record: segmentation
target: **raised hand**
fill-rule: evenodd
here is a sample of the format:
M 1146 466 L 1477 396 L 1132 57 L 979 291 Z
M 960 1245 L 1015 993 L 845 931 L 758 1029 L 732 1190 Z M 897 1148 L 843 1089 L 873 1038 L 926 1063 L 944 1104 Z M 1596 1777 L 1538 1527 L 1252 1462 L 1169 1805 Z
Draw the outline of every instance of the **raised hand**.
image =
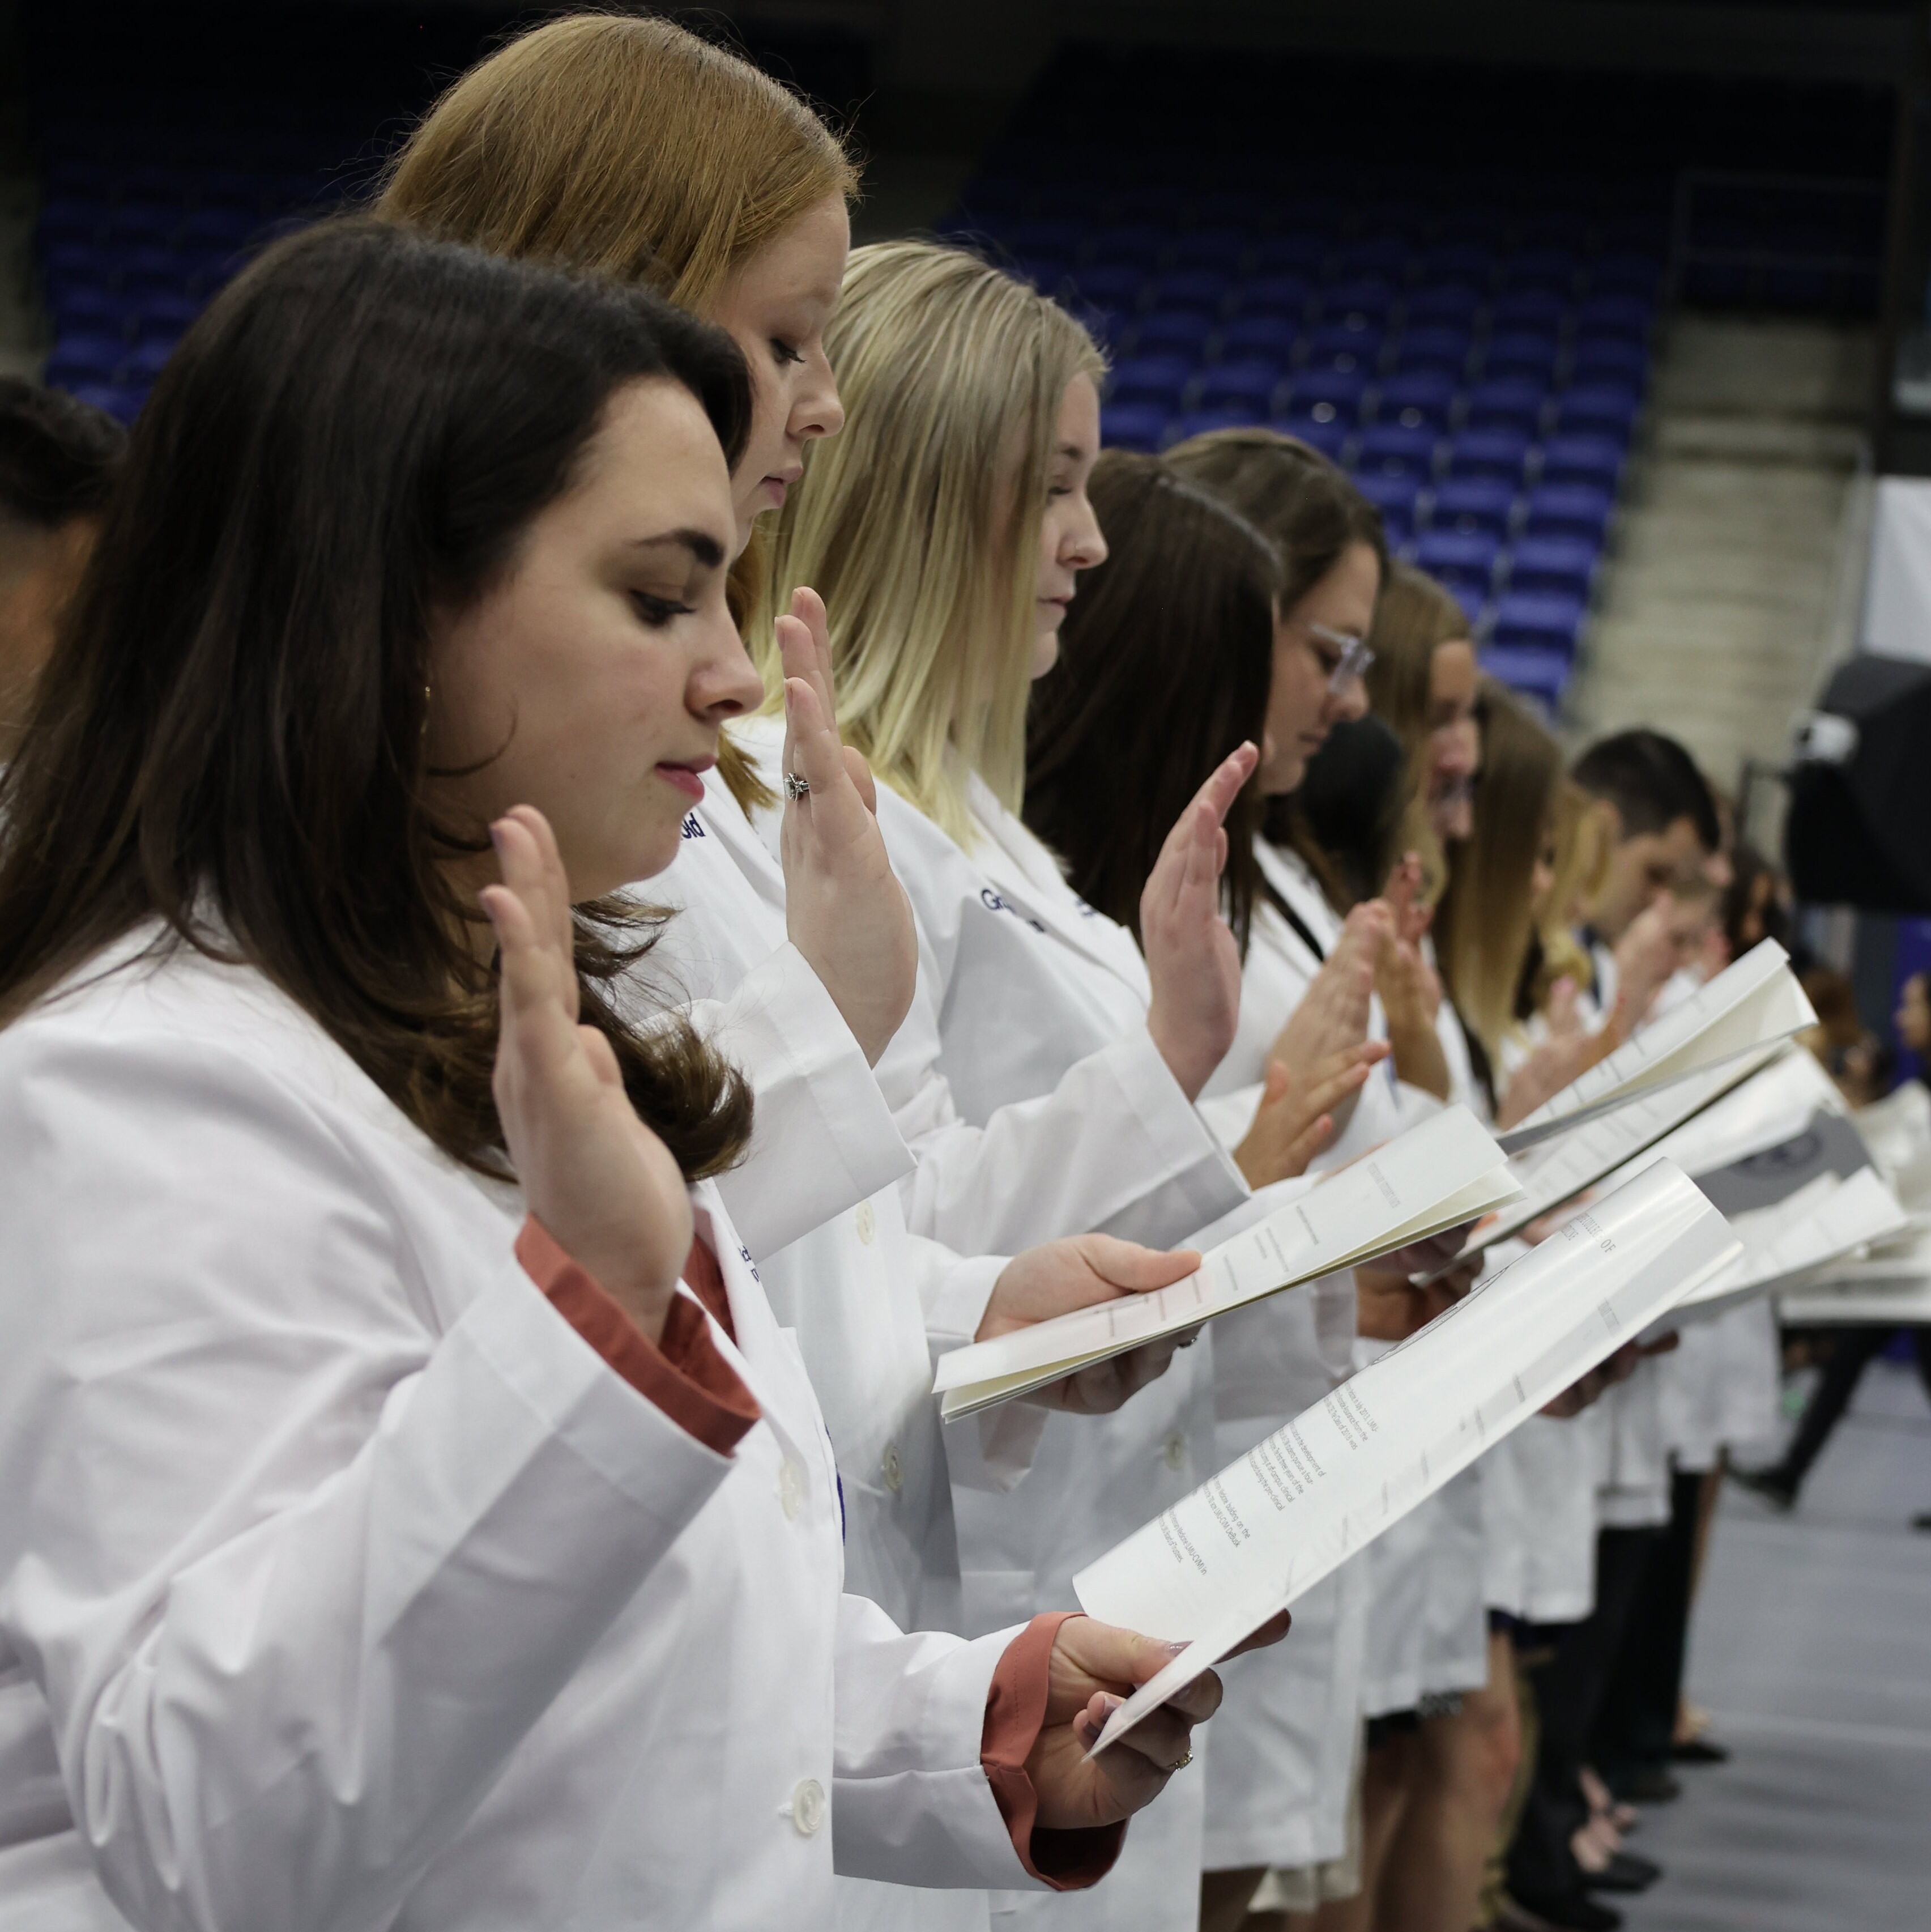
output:
M 1483 1260 L 1479 1252 L 1463 1258 L 1441 1278 L 1417 1283 L 1402 1264 L 1408 1258 L 1406 1252 L 1356 1269 L 1357 1333 L 1370 1339 L 1396 1342 L 1405 1340 L 1467 1294 L 1480 1271 Z
M 1309 983 L 1305 994 L 1278 1036 L 1268 1057 L 1304 1077 L 1336 1053 L 1365 1041 L 1369 1026 L 1377 959 L 1394 930 L 1394 915 L 1384 902 L 1371 901 L 1354 908 L 1349 914 L 1329 956 Z
M 1375 1065 L 1386 1058 L 1390 1049 L 1384 1042 L 1365 1041 L 1341 1048 L 1318 1063 L 1306 1078 L 1298 1078 L 1283 1061 L 1271 1063 L 1255 1120 L 1234 1152 L 1234 1161 L 1250 1185 L 1256 1188 L 1303 1174 L 1312 1160 L 1337 1133 Z
M 495 929 L 500 953 L 499 1032 L 493 1088 L 505 1142 L 530 1211 L 554 1239 L 619 1302 L 647 1339 L 658 1340 L 692 1238 L 692 1215 L 683 1177 L 665 1144 L 640 1120 L 626 1095 L 613 1052 L 601 1033 L 578 1024 L 579 995 L 568 880 L 547 821 L 532 807 L 517 806 L 490 827 L 503 882 L 484 889 L 480 900 Z
M 1660 892 L 1631 922 L 1615 947 L 1619 1002 L 1624 1003 L 1630 1028 L 1642 1024 L 1657 995 L 1681 964 L 1681 944 L 1672 922 L 1678 908 L 1671 893 Z
M 1607 1022 L 1594 1034 L 1585 1028 L 1578 1006 L 1579 994 L 1574 982 L 1565 975 L 1552 987 L 1546 1016 L 1549 1033 L 1515 1072 L 1497 1107 L 1496 1125 L 1502 1131 L 1516 1126 L 1624 1042 L 1630 1032 L 1629 1000 L 1621 992 Z
M 1220 882 L 1227 856 L 1226 813 L 1255 770 L 1259 753 L 1252 742 L 1242 744 L 1209 778 L 1169 832 L 1141 897 L 1141 938 L 1153 992 L 1147 1027 L 1158 1049 L 1188 1099 L 1194 1100 L 1232 1042 L 1238 1019 L 1241 968 L 1237 944 L 1221 910 Z
M 785 801 L 781 832 L 787 935 L 820 978 L 871 1064 L 876 1064 L 909 1009 L 917 979 L 916 940 L 909 902 L 891 867 L 877 821 L 875 783 L 862 754 L 842 745 L 838 732 L 826 608 L 814 591 L 802 587 L 793 592 L 791 614 L 778 618 L 775 628 L 784 668 L 787 727 L 782 770 L 808 782 L 808 792 Z
M 1158 1251 L 1099 1233 L 1051 1241 L 1015 1256 L 1000 1275 L 974 1339 L 982 1342 L 1069 1312 L 1136 1293 L 1150 1292 L 1184 1279 L 1198 1268 L 1202 1257 L 1195 1250 Z M 1025 1398 L 1037 1406 L 1089 1414 L 1110 1413 L 1166 1370 L 1180 1338 L 1170 1337 L 1084 1369 Z

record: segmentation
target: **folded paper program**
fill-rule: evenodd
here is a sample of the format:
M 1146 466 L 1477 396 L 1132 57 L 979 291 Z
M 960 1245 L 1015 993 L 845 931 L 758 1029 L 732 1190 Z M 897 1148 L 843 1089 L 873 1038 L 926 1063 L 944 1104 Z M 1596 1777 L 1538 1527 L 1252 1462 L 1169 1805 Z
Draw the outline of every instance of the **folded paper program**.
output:
M 1102 1750 L 1513 1430 L 1735 1258 L 1740 1246 L 1722 1217 L 1679 1169 L 1661 1162 L 1574 1219 L 1419 1332 L 1075 1576 L 1075 1592 L 1090 1614 L 1188 1644 L 1189 1648 L 1117 1710 L 1099 1742 Z
M 1630 1099 L 1788 1038 L 1816 1021 L 1815 1012 L 1789 965 L 1788 955 L 1775 941 L 1765 940 L 1670 1012 L 1638 1030 L 1630 1040 L 1498 1139 L 1512 1155 L 1624 1104 Z
M 1465 1108 L 1447 1108 L 1345 1168 L 1333 1171 L 1266 1218 L 1208 1251 L 1196 1273 L 1165 1288 L 1081 1310 L 943 1355 L 934 1382 L 946 1420 L 953 1420 L 1061 1379 L 1094 1363 L 1191 1328 L 1221 1313 L 1464 1225 L 1513 1200 L 1519 1190 L 1495 1142 Z

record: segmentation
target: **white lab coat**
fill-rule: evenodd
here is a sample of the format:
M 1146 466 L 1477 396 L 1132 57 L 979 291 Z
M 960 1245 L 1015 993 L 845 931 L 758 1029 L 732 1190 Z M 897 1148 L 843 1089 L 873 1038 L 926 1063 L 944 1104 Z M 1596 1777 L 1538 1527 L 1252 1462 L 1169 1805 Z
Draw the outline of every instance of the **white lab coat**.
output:
M 1347 1562 L 1296 1604 L 1291 1641 L 1234 1661 L 1225 1672 L 1229 1696 L 1217 1724 L 1208 1778 L 1207 1868 L 1304 1868 L 1343 1856 L 1347 1846 L 1351 1768 L 1360 1731 L 1370 1573 L 1365 1556 Z M 1216 1357 L 1216 1465 L 1223 1466 L 1324 1396 L 1351 1371 L 1357 1312 L 1354 1275 L 1348 1270 L 1222 1319 Z M 1243 977 L 1241 1022 L 1233 1048 L 1209 1082 L 1201 1108 L 1230 1145 L 1245 1135 L 1258 1103 L 1270 1049 L 1341 935 L 1342 924 L 1300 855 L 1257 839 L 1255 855 L 1265 878 L 1294 910 L 1321 949 L 1317 956 L 1269 899 L 1257 904 Z M 1340 1136 L 1315 1158 L 1314 1172 L 1343 1164 L 1402 1131 L 1403 1109 L 1387 1064 L 1372 1072 Z M 1371 1008 L 1370 1037 L 1385 1036 L 1378 1000 Z
M 692 1190 L 698 1226 L 719 1257 L 737 1338 L 715 1340 L 760 1402 L 763 1418 L 725 1459 L 697 1442 L 613 1372 L 547 1304 L 512 1255 L 521 1203 L 436 1150 L 313 1022 L 253 972 L 179 952 L 163 967 L 115 973 L 0 1033 L 0 1206 L 10 1242 L 0 1390 L 0 1650 L 6 1761 L 34 1772 L 0 1798 L 0 1894 L 22 1925 L 166 1929 L 430 1928 L 830 1927 L 834 1868 L 963 1886 L 1023 1881 L 979 1760 L 986 1690 L 1004 1641 L 902 1636 L 873 1604 L 842 1594 L 836 1471 L 795 1344 L 775 1321 L 714 1187 Z
M 1252 1198 L 1231 1159 L 1175 1082 L 1146 1030 L 1150 988 L 1132 936 L 1079 901 L 1046 850 L 974 776 L 966 782 L 982 836 L 970 854 L 887 786 L 879 787 L 879 823 L 918 923 L 920 974 L 911 1012 L 875 1070 L 919 1166 L 904 1187 L 907 1226 L 964 1252 L 1007 1252 L 1096 1227 L 1160 1245 L 1179 1240 Z M 1029 1478 L 1011 1494 L 954 1487 L 968 1631 L 997 1627 L 1010 1609 L 1075 1608 L 1072 1574 L 1189 1491 L 1212 1472 L 1211 1343 L 1205 1336 L 1162 1378 L 1105 1418 L 1045 1416 Z M 1115 1870 L 1088 1893 L 994 1901 L 995 1922 L 1034 1913 L 1055 1928 L 1089 1926 L 1168 1932 L 1196 1913 L 1204 1781 L 1198 1765 L 1177 1778 L 1136 1826 Z M 757 720 L 740 733 L 768 782 L 778 778 L 782 733 L 775 720 Z M 778 814 L 760 814 L 757 828 L 775 850 Z

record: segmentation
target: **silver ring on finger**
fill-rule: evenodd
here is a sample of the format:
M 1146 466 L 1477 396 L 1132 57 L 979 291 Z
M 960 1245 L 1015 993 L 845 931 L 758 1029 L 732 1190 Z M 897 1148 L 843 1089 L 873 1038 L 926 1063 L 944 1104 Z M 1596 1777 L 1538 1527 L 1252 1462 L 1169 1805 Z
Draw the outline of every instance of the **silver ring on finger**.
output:
M 784 789 L 787 800 L 795 801 L 808 795 L 811 789 L 809 781 L 801 775 L 787 771 L 783 774 Z
M 1193 1761 L 1194 1755 L 1189 1745 L 1181 1757 L 1168 1768 L 1168 1774 L 1173 1774 L 1188 1767 Z

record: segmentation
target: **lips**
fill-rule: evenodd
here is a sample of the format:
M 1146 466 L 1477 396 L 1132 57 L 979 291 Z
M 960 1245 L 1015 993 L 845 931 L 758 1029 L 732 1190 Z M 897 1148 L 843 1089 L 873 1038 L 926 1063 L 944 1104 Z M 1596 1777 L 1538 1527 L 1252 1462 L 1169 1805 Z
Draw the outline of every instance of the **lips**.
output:
M 708 756 L 684 763 L 659 762 L 655 768 L 658 775 L 695 802 L 701 802 L 704 794 L 703 774 L 715 765 L 715 757 Z

